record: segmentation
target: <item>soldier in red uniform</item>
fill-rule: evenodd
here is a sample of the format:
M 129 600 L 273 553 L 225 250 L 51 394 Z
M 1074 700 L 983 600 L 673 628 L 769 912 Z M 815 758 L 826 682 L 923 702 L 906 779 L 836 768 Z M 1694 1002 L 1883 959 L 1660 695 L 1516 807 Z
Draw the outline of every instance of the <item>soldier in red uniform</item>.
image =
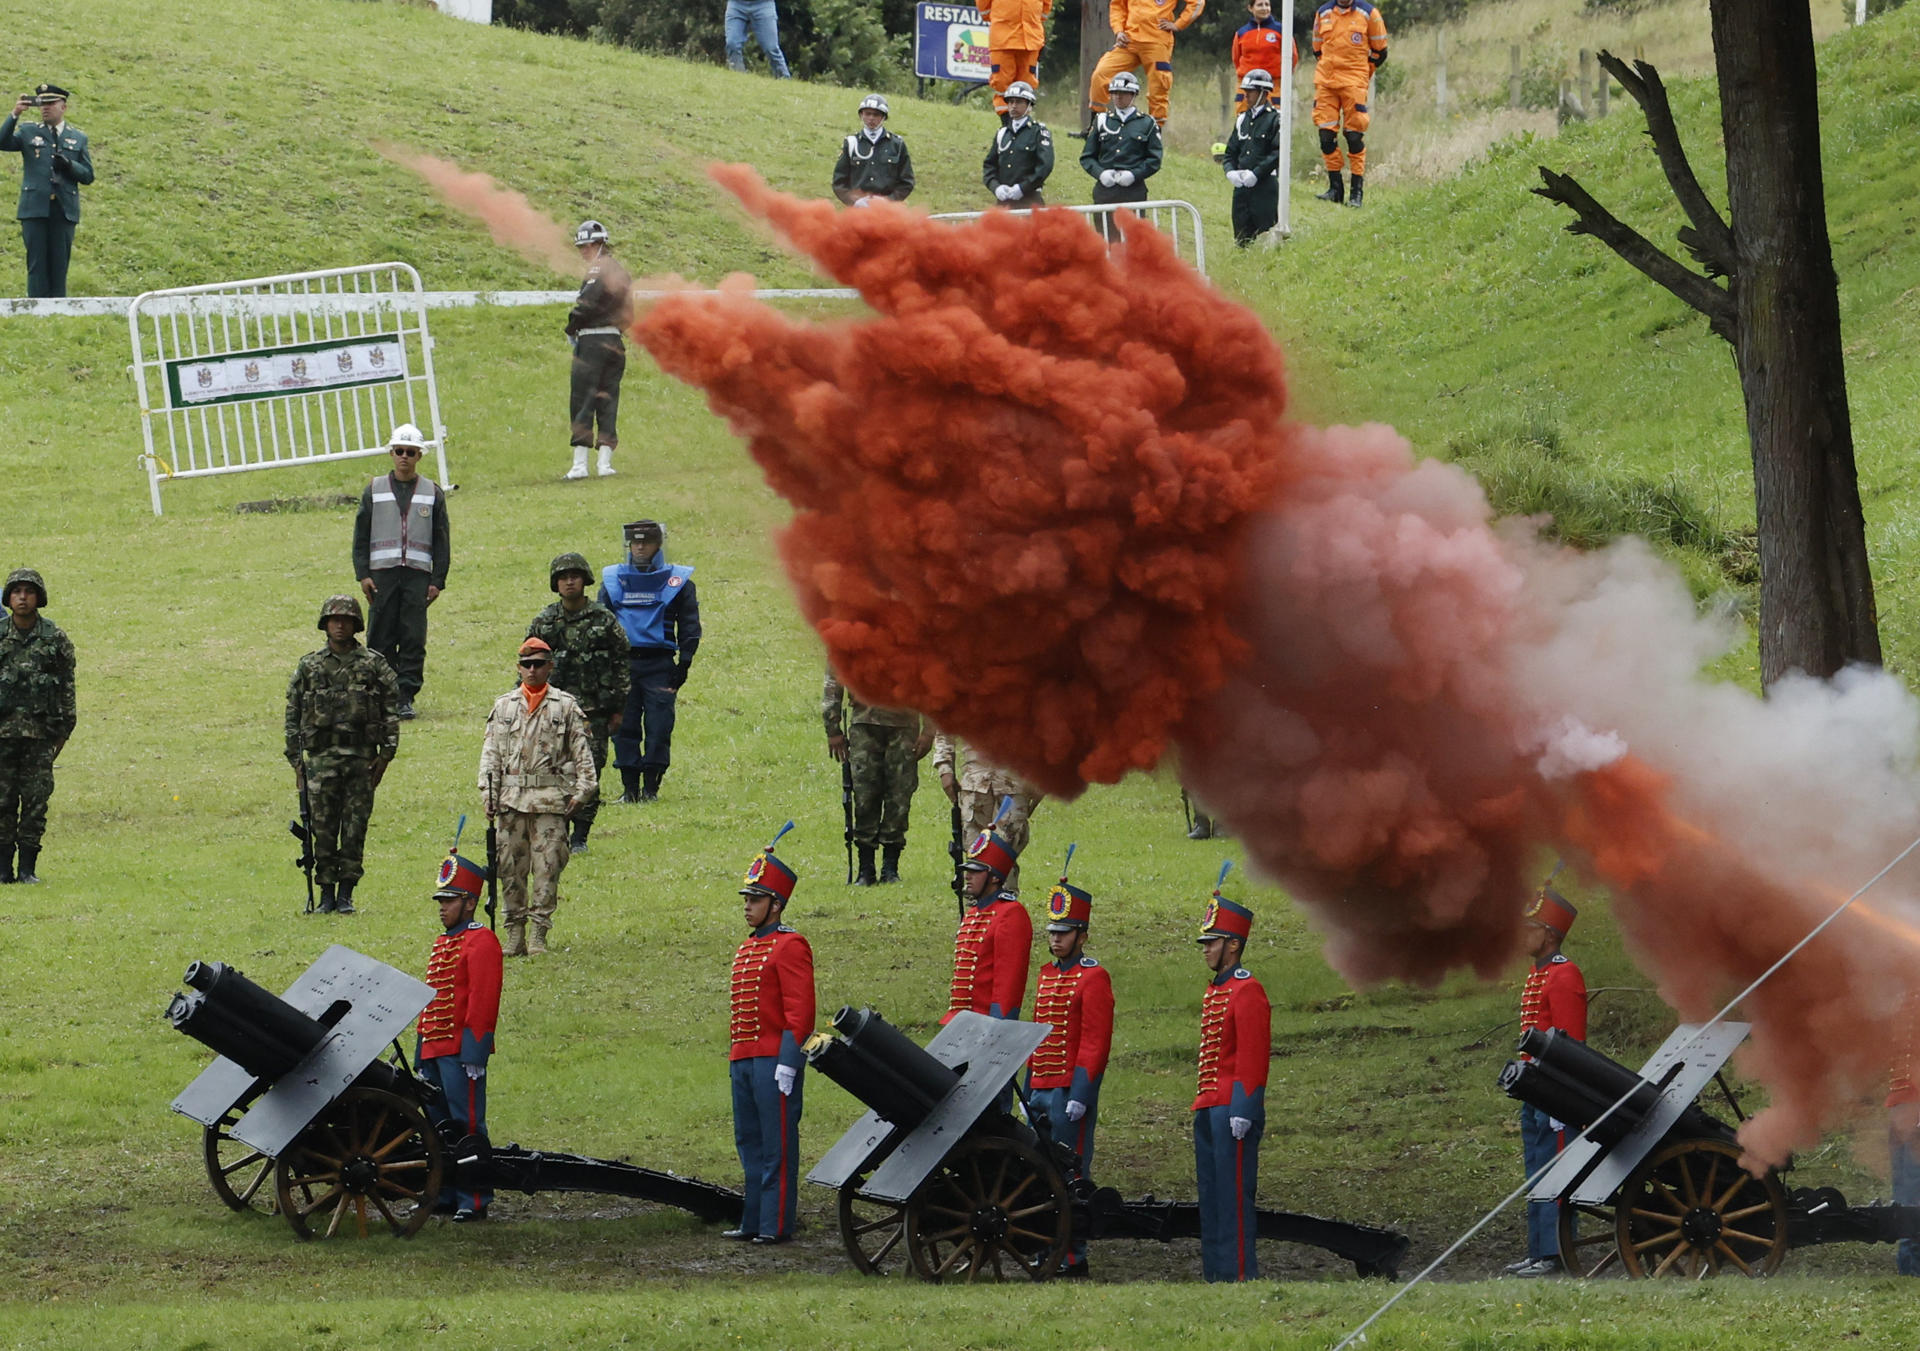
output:
M 1259 1143 L 1264 1129 L 1264 1097 L 1271 1047 L 1270 1004 L 1261 984 L 1239 963 L 1252 925 L 1252 911 L 1222 896 L 1219 889 L 1231 865 L 1223 865 L 1198 936 L 1204 962 L 1213 974 L 1203 1002 L 1196 1096 L 1192 1106 L 1204 1279 L 1208 1281 L 1244 1281 L 1258 1278 L 1256 1194 Z
M 1587 993 L 1580 970 L 1560 949 L 1578 911 L 1554 890 L 1543 887 L 1525 913 L 1532 963 L 1521 996 L 1521 1031 L 1557 1029 L 1584 1042 L 1587 1022 Z M 1557 1204 L 1549 1200 L 1528 1203 L 1528 1255 L 1505 1268 L 1509 1274 L 1528 1278 L 1555 1275 L 1562 1269 L 1557 1228 Z M 1530 1104 L 1521 1105 L 1521 1128 L 1524 1173 L 1529 1178 L 1551 1161 L 1566 1144 L 1566 1126 Z
M 1899 1205 L 1920 1205 L 1920 1088 L 1916 1084 L 1916 1053 L 1920 1051 L 1920 991 L 1910 991 L 1904 1002 L 1896 1035 L 1890 1085 L 1885 1105 L 1888 1112 L 1892 1200 Z M 1920 1276 L 1920 1240 L 1904 1237 L 1896 1247 L 1896 1271 L 1903 1276 Z
M 1090 1175 L 1100 1088 L 1110 1052 L 1114 1005 L 1109 972 L 1084 952 L 1090 924 L 1091 894 L 1069 884 L 1066 867 L 1049 896 L 1047 938 L 1052 959 L 1040 968 L 1033 1021 L 1051 1025 L 1051 1032 L 1029 1060 L 1028 1103 L 1047 1117 L 1053 1139 L 1066 1143 L 1079 1157 L 1082 1175 Z M 1086 1278 L 1089 1272 L 1085 1239 L 1075 1239 L 1061 1273 L 1068 1278 Z M 1076 847 L 1068 846 L 1067 865 Z
M 486 1077 L 501 997 L 503 962 L 502 948 L 492 930 L 474 920 L 475 908 L 486 877 L 483 868 L 455 854 L 443 861 L 435 894 L 444 931 L 434 941 L 425 979 L 438 993 L 419 1017 L 416 1061 L 419 1072 L 440 1089 L 440 1097 L 427 1103 L 428 1114 L 436 1126 L 451 1123 L 455 1136 L 486 1135 Z M 452 1214 L 456 1222 L 485 1221 L 492 1193 L 459 1192 L 449 1183 L 442 1189 L 435 1211 Z
M 967 1009 L 1001 1019 L 1017 1019 L 1025 993 L 1032 942 L 1031 919 L 1016 893 L 1004 885 L 1016 865 L 1019 851 L 993 828 L 1014 808 L 1013 798 L 1003 797 L 993 824 L 970 844 L 965 864 L 967 910 L 956 935 L 949 1008 L 940 1020 L 942 1026 Z M 1002 1112 L 1012 1109 L 1012 1081 L 995 1102 Z
M 784 1243 L 794 1235 L 797 1207 L 798 1129 L 803 1107 L 804 1057 L 800 1046 L 814 1031 L 815 1001 L 812 952 L 806 939 L 781 920 L 798 875 L 772 853 L 774 846 L 794 825 L 789 820 L 748 866 L 740 892 L 749 936 L 737 949 L 732 966 L 729 1061 L 736 1147 L 745 1178 L 745 1199 L 740 1227 L 725 1232 L 728 1238 L 765 1245 Z

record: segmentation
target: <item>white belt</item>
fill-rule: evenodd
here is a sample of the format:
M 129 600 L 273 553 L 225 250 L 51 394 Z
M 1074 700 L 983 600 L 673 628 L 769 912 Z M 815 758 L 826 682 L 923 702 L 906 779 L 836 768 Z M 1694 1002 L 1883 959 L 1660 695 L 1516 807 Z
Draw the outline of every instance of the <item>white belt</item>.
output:
M 577 336 L 608 335 L 620 335 L 623 331 L 617 327 L 597 327 L 577 330 Z

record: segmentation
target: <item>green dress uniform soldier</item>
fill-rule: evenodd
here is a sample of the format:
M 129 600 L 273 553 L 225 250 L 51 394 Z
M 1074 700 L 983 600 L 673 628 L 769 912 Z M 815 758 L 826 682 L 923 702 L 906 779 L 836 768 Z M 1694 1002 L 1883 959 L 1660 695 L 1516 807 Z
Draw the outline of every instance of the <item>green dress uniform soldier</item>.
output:
M 859 858 L 855 886 L 900 882 L 898 867 L 909 824 L 911 800 L 918 786 L 918 764 L 932 744 L 932 731 L 917 713 L 867 704 L 852 694 L 829 668 L 824 679 L 822 711 L 830 757 L 847 765 L 853 793 L 853 840 Z M 881 851 L 881 866 L 876 878 L 875 851 Z
M 586 220 L 577 228 L 573 241 L 588 269 L 566 324 L 566 334 L 573 346 L 569 399 L 572 464 L 563 477 L 572 481 L 587 478 L 589 452 L 598 440 L 597 474 L 602 477 L 615 474 L 612 457 L 618 442 L 617 423 L 621 383 L 626 362 L 624 333 L 633 320 L 630 274 L 611 252 L 609 231 L 597 220 Z
M 620 728 L 629 687 L 629 646 L 624 629 L 611 610 L 590 600 L 585 591 L 595 576 L 586 558 L 578 553 L 564 553 L 550 563 L 550 587 L 560 598 L 547 606 L 532 620 L 526 637 L 542 639 L 552 649 L 553 667 L 550 684 L 574 697 L 586 719 L 596 778 L 605 770 L 610 736 Z M 584 853 L 601 801 L 597 796 L 574 810 L 568 847 L 572 854 Z
M 1005 125 L 996 131 L 983 162 L 983 182 L 1001 204 L 1019 208 L 1044 206 L 1043 188 L 1054 167 L 1054 152 L 1049 128 L 1029 115 L 1038 92 L 1026 81 L 1014 81 L 1003 94 L 1009 114 Z
M 390 437 L 391 471 L 373 479 L 363 492 L 355 523 L 352 556 L 355 576 L 369 603 L 367 646 L 388 658 L 399 681 L 400 701 L 396 716 L 405 721 L 416 716 L 412 702 L 424 682 L 428 608 L 444 589 L 450 564 L 450 531 L 443 489 L 417 471 L 427 440 L 413 424 L 401 424 Z
M 23 156 L 22 184 L 16 212 L 25 246 L 29 297 L 65 297 L 73 239 L 81 215 L 79 187 L 95 181 L 86 134 L 65 121 L 68 90 L 43 82 L 31 96 L 20 96 L 6 120 L 0 123 L 0 151 L 17 151 Z M 20 127 L 17 120 L 30 107 L 37 108 L 41 121 Z
M 1158 122 L 1134 105 L 1140 88 L 1138 78 L 1128 70 L 1115 75 L 1108 85 L 1113 107 L 1095 116 L 1089 128 L 1080 162 L 1084 171 L 1095 180 L 1092 199 L 1095 204 L 1142 202 L 1150 197 L 1145 181 L 1160 169 L 1165 151 Z
M 386 658 L 356 641 L 364 626 L 358 601 L 350 595 L 335 595 L 322 604 L 317 627 L 327 634 L 326 646 L 302 656 L 288 685 L 285 718 L 285 753 L 308 805 L 314 875 L 320 891 L 319 912 L 354 914 L 353 893 L 364 872 L 364 847 L 376 789 L 398 751 L 398 680 Z
M 833 173 L 832 186 L 835 196 L 848 206 L 863 207 L 874 196 L 904 202 L 916 185 L 910 156 L 905 140 L 884 128 L 889 110 L 885 96 L 875 94 L 863 98 L 858 109 L 863 130 L 847 135 Z
M 957 768 L 959 750 L 956 738 L 940 733 L 933 742 L 933 764 L 948 800 L 962 809 L 962 840 L 970 843 L 989 830 L 1007 841 L 1015 858 L 1028 846 L 1031 814 L 1044 795 L 1015 774 L 981 759 L 969 746 L 963 768 Z M 1005 876 L 1004 890 L 1009 894 L 1017 894 L 1019 871 L 1016 863 Z
M 1246 109 L 1237 116 L 1224 153 L 1225 176 L 1234 189 L 1230 206 L 1236 244 L 1243 247 L 1276 225 L 1278 218 L 1278 187 L 1276 180 L 1279 159 L 1280 115 L 1270 102 L 1274 77 L 1264 69 L 1249 70 L 1240 82 L 1247 100 Z
M 48 603 L 44 580 L 35 569 L 23 568 L 11 572 L 0 595 L 11 618 L 0 637 L 0 882 L 38 883 L 37 869 L 54 781 L 53 766 L 76 726 L 74 647 L 65 634 L 39 613 Z

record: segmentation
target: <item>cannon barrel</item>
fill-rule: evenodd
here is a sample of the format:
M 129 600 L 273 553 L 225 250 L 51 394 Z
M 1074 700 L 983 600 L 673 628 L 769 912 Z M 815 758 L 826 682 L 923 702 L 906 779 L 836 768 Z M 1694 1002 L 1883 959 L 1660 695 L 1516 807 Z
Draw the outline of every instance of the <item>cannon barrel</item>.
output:
M 1658 1088 L 1639 1074 L 1559 1030 L 1530 1029 L 1522 1035 L 1516 1050 L 1531 1059 L 1508 1062 L 1500 1078 L 1507 1094 L 1578 1128 L 1589 1129 L 1617 1100 L 1626 1099 L 1619 1109 L 1589 1133 L 1604 1146 L 1616 1145 L 1639 1127 L 1660 1097 Z M 1690 1103 L 1664 1138 L 1733 1138 L 1731 1129 Z
M 872 1009 L 844 1006 L 836 1013 L 832 1024 L 838 1035 L 816 1034 L 805 1046 L 809 1065 L 827 1076 L 892 1125 L 908 1131 L 919 1125 L 959 1082 L 960 1075 L 934 1057 Z
M 174 995 L 165 1014 L 174 1027 L 239 1065 L 260 1080 L 278 1080 L 327 1038 L 326 1026 L 289 1005 L 230 966 L 217 962 L 194 962 L 182 978 L 193 992 Z

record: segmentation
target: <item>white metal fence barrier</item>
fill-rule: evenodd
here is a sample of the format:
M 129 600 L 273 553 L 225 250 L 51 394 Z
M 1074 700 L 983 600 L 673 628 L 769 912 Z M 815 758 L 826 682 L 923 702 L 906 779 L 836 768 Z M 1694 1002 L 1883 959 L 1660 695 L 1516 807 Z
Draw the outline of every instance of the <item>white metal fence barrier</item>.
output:
M 393 262 L 149 292 L 135 298 L 127 310 L 152 509 L 160 515 L 162 482 L 381 455 L 396 424 L 420 425 L 437 457 L 439 482 L 447 482 L 447 465 L 421 278 L 414 268 Z
M 1202 276 L 1206 275 L 1204 234 L 1200 212 L 1192 203 L 1175 198 L 1131 203 L 1096 205 L 1064 205 L 1045 209 L 1070 211 L 1089 216 L 1093 226 L 1111 245 L 1121 237 L 1107 226 L 1112 214 L 1122 210 L 1134 213 L 1170 237 L 1177 255 L 1194 267 Z M 930 219 L 946 221 L 976 220 L 987 214 L 983 211 L 935 214 Z M 1014 214 L 1030 214 L 1032 208 L 1015 210 Z

